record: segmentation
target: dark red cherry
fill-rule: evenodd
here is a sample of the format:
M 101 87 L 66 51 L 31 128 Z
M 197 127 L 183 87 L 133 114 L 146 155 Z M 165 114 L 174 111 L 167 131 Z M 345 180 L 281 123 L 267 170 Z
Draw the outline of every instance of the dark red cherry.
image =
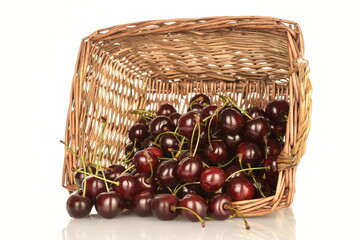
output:
M 153 214 L 157 217 L 162 220 L 171 220 L 177 217 L 179 213 L 176 209 L 172 208 L 177 206 L 179 202 L 178 198 L 172 194 L 161 193 L 154 196 L 151 202 L 151 209 Z
M 199 184 L 189 184 L 191 185 L 186 185 L 182 187 L 178 190 L 177 195 L 178 196 L 181 198 L 182 198 L 186 195 L 191 193 L 196 194 L 203 194 L 203 190 L 201 188 Z
M 157 169 L 156 177 L 158 181 L 162 186 L 167 187 L 175 187 L 180 181 L 180 180 L 177 174 L 177 162 L 176 162 L 172 160 L 168 160 L 162 162 Z
M 109 165 L 109 170 L 107 170 L 105 175 L 108 180 L 112 180 L 112 181 L 116 179 L 119 175 L 120 176 L 123 171 L 125 171 L 125 167 L 124 167 L 121 165 L 111 165 L 110 167 Z
M 194 132 L 194 127 L 195 127 L 197 123 L 202 123 L 202 119 L 200 113 L 192 112 L 188 112 L 184 114 L 179 118 L 179 120 L 178 125 L 180 134 L 187 137 L 191 137 L 193 135 L 193 131 L 196 137 L 198 133 L 198 132 L 196 129 Z
M 225 174 L 227 179 L 230 175 L 231 177 L 228 179 L 232 179 L 244 177 L 246 176 L 245 172 L 239 172 L 235 174 L 233 174 L 241 169 L 240 166 L 240 164 L 237 163 L 237 164 L 232 165 L 226 169 Z
M 82 218 L 88 215 L 91 211 L 93 205 L 92 201 L 88 198 L 87 197 L 83 197 L 81 191 L 77 191 L 77 192 L 72 193 L 67 200 L 66 204 L 66 208 L 69 215 L 74 218 Z
M 147 190 L 141 192 L 139 192 L 134 195 L 132 201 L 133 207 L 132 209 L 136 215 L 141 216 L 148 216 L 152 215 L 151 207 L 151 203 L 154 196 L 154 195 L 151 191 Z
M 219 141 L 213 141 L 212 140 L 211 145 L 206 146 L 204 150 L 204 155 L 208 163 L 212 165 L 224 163 L 228 156 L 228 151 L 226 146 L 223 142 Z
M 271 123 L 271 133 L 270 137 L 274 138 L 275 139 L 279 137 L 283 137 L 286 133 L 286 123 L 275 124 Z
M 188 150 L 181 152 L 178 157 L 177 159 L 178 161 L 179 162 L 186 157 L 190 156 L 190 151 Z
M 186 194 L 181 200 L 179 205 L 182 207 L 190 209 L 203 219 L 207 216 L 207 212 L 208 208 L 206 201 L 206 200 L 199 195 L 195 194 Z M 185 218 L 189 220 L 195 222 L 200 220 L 190 211 L 186 209 L 180 209 L 180 214 Z
M 225 193 L 218 193 L 209 201 L 208 206 L 209 207 L 208 212 L 209 216 L 216 219 L 217 220 L 223 220 L 227 219 L 231 216 L 232 212 L 228 207 L 232 206 L 231 205 L 231 199 L 229 195 Z
M 149 173 L 139 172 L 141 173 L 136 173 L 134 176 L 138 183 L 139 191 L 143 191 L 147 190 L 154 191 L 156 187 L 156 184 L 154 180 Z
M 173 123 L 175 125 L 173 126 L 178 126 L 178 122 L 180 117 L 181 117 L 181 114 L 176 112 L 176 113 L 171 114 L 169 117 Z
M 118 186 L 114 185 L 113 187 L 115 191 L 121 195 L 125 200 L 130 200 L 133 196 L 133 195 L 139 191 L 139 188 L 138 183 L 134 176 L 129 173 L 124 173 L 115 179 L 116 182 L 120 182 Z
M 161 150 L 166 156 L 171 157 L 173 152 L 174 156 L 179 148 L 180 143 L 177 137 L 172 133 L 163 133 L 165 134 L 161 135 L 159 142 L 160 148 Z
M 85 177 L 85 174 L 80 172 L 75 172 L 74 175 L 75 184 L 80 188 L 82 185 L 82 183 Z M 84 171 L 84 168 L 81 168 L 78 170 L 83 171 Z
M 246 111 L 251 118 L 253 119 L 257 117 L 261 116 L 265 118 L 266 118 L 266 114 L 265 111 L 260 108 L 256 106 L 251 106 L 253 107 L 248 108 Z M 244 116 L 246 120 L 250 120 L 246 115 Z
M 166 103 L 162 104 L 161 104 L 157 112 L 157 116 L 170 116 L 172 114 L 177 112 L 173 105 Z
M 136 152 L 140 150 L 140 145 L 137 143 L 134 147 L 134 143 L 133 142 L 131 143 L 127 145 L 126 144 L 125 150 L 125 154 L 126 158 L 130 158 L 133 157 L 133 156 Z
M 222 141 L 226 146 L 229 151 L 233 152 L 236 148 L 244 139 L 241 134 L 236 134 L 232 135 L 228 134 L 223 134 L 221 135 Z
M 200 158 L 196 156 L 188 156 L 180 161 L 177 168 L 177 174 L 180 179 L 184 182 L 193 182 L 199 179 L 201 173 L 203 169 L 203 167 L 202 162 Z
M 271 190 L 270 186 L 263 178 L 259 177 L 255 177 L 255 181 L 252 180 L 254 188 L 254 194 L 253 198 L 261 198 L 263 197 L 261 193 L 262 192 L 264 195 L 266 197 L 271 195 Z M 261 189 L 261 192 L 260 191 Z
M 278 174 L 274 175 L 269 175 L 265 173 L 265 179 L 267 183 L 268 183 L 271 188 L 271 189 L 276 190 L 278 181 Z
M 135 139 L 139 142 L 143 141 L 146 137 L 147 138 L 149 133 L 148 132 L 149 129 L 147 125 L 146 124 L 138 123 L 130 127 L 128 134 L 129 139 L 133 142 L 135 141 Z
M 277 156 L 270 156 L 262 162 L 261 166 L 263 167 L 267 167 L 271 168 L 269 169 L 264 170 L 265 174 L 269 176 L 276 176 L 278 175 L 277 160 Z
M 246 200 L 253 198 L 254 192 L 255 190 L 253 185 L 252 182 L 245 177 L 241 177 L 243 178 L 238 178 L 230 180 L 227 184 L 226 189 L 226 193 L 230 196 L 233 201 L 237 201 Z
M 214 192 L 220 189 L 224 184 L 226 179 L 226 175 L 224 171 L 220 168 L 216 167 L 210 167 L 203 170 L 200 176 L 200 185 L 205 191 L 210 192 Z
M 121 213 L 124 208 L 124 201 L 120 195 L 113 191 L 109 191 L 111 192 L 104 192 L 98 195 L 95 202 L 95 206 L 98 214 L 104 218 L 110 219 L 115 217 Z
M 265 111 L 267 115 L 268 118 L 274 123 L 283 123 L 287 121 L 287 119 L 289 111 L 289 105 L 286 101 L 282 100 L 273 100 L 267 104 Z
M 238 146 L 236 151 L 238 156 L 241 158 L 242 167 L 244 168 L 248 168 L 248 164 L 250 164 L 251 167 L 254 167 L 259 165 L 262 159 L 262 152 L 258 145 L 252 142 L 243 142 Z
M 204 107 L 205 106 L 199 103 L 195 103 L 191 105 L 190 105 L 188 109 L 187 108 L 188 113 L 189 111 L 193 111 L 196 112 L 201 113 L 201 112 Z
M 101 193 L 106 191 L 106 186 L 104 181 L 93 176 L 87 176 L 83 182 L 83 190 L 85 185 L 86 186 L 86 190 L 85 192 L 86 196 L 92 200 L 93 201 L 95 201 L 96 197 Z M 85 182 L 86 180 L 86 184 Z
M 142 151 L 139 151 L 134 155 L 133 160 L 134 163 L 137 171 L 140 172 L 151 173 L 151 171 L 155 172 L 159 164 L 159 160 L 157 156 L 153 152 L 145 150 L 140 150 Z
M 153 141 L 154 143 L 154 138 L 151 136 L 149 136 L 143 140 L 140 144 L 139 150 L 146 149 L 146 148 L 153 147 L 154 146 Z
M 148 120 L 142 117 L 140 117 L 136 123 L 146 124 L 147 125 L 148 124 Z
M 165 116 L 158 116 L 151 120 L 151 121 L 149 125 L 149 129 L 152 136 L 155 138 L 162 132 L 171 131 L 175 130 L 175 127 L 173 123 L 169 117 Z
M 248 140 L 260 143 L 265 141 L 270 135 L 271 131 L 271 127 L 268 121 L 263 117 L 259 116 L 260 117 L 253 118 L 252 120 L 248 120 L 245 124 L 244 129 L 245 136 L 246 136 Z
M 166 193 L 170 193 L 169 189 L 167 187 L 160 185 L 162 184 L 157 183 L 156 186 L 156 188 L 154 192 L 155 194 Z
M 201 112 L 202 119 L 208 118 L 207 122 L 207 126 L 209 122 L 211 125 L 211 127 L 212 127 L 216 126 L 217 120 L 217 116 L 215 115 L 212 117 L 209 116 L 211 116 L 215 113 L 218 107 L 215 105 L 211 105 L 204 107 Z M 211 120 L 211 124 L 210 121 Z
M 267 143 L 267 156 L 277 156 L 281 153 L 282 149 L 282 145 L 279 141 L 271 139 L 269 139 Z
M 191 98 L 189 102 L 189 105 L 197 103 L 204 105 L 210 105 L 210 101 L 211 102 L 209 97 L 204 94 L 197 94 Z
M 160 148 L 153 146 L 149 147 L 148 147 L 143 150 L 145 150 L 150 151 L 157 155 L 157 157 L 160 158 L 158 159 L 163 158 L 163 153 Z
M 224 133 L 229 134 L 238 134 L 243 127 L 245 121 L 243 117 L 240 112 L 232 108 L 227 108 L 223 110 L 222 110 L 219 117 L 218 125 Z

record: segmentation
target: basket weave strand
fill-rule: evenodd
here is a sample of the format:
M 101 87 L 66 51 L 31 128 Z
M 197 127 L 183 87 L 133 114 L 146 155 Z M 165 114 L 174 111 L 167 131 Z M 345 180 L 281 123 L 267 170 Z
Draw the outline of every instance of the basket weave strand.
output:
M 181 114 L 186 111 L 189 99 L 195 94 L 200 92 L 209 95 L 215 104 L 222 103 L 216 93 L 227 95 L 243 108 L 255 105 L 264 108 L 268 102 L 274 99 L 283 99 L 289 102 L 290 108 L 288 118 L 284 147 L 278 159 L 279 177 L 275 195 L 265 198 L 234 202 L 234 206 L 243 212 L 245 216 L 254 216 L 266 214 L 290 205 L 294 198 L 296 168 L 306 149 L 306 141 L 309 133 L 312 102 L 311 101 L 312 88 L 309 78 L 309 64 L 304 58 L 304 42 L 299 25 L 292 21 L 267 17 L 209 17 L 198 19 L 182 19 L 147 21 L 110 27 L 96 31 L 82 40 L 75 68 L 65 132 L 65 142 L 81 156 L 91 163 L 99 162 L 105 166 L 120 162 L 124 157 L 124 148 L 128 142 L 127 131 L 138 119 L 137 115 L 129 114 L 132 109 L 156 110 L 161 103 L 166 102 L 173 104 Z M 75 190 L 73 171 L 81 166 L 80 160 L 69 151 L 65 151 L 62 185 L 71 192 Z M 106 118 L 106 126 L 102 128 L 102 118 Z

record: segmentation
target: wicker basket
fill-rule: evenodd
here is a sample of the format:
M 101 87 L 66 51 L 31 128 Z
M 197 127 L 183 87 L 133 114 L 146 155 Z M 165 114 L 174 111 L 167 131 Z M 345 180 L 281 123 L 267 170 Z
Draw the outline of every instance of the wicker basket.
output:
M 189 98 L 195 94 L 201 92 L 211 96 L 214 103 L 221 103 L 216 93 L 228 95 L 244 108 L 253 104 L 263 107 L 272 99 L 286 99 L 290 105 L 284 148 L 278 159 L 279 176 L 275 195 L 269 197 L 236 202 L 232 203 L 246 216 L 255 216 L 269 213 L 277 209 L 289 206 L 292 202 L 295 190 L 295 182 L 296 168 L 304 152 L 310 126 L 312 88 L 310 83 L 308 62 L 304 58 L 304 46 L 302 34 L 298 24 L 291 21 L 267 17 L 208 17 L 210 18 L 148 21 L 116 26 L 96 31 L 82 40 L 73 78 L 66 128 L 65 141 L 81 156 L 94 163 L 94 152 L 101 153 L 102 164 L 107 165 L 120 161 L 124 155 L 124 147 L 128 143 L 127 130 L 139 117 L 128 112 L 134 109 L 145 109 L 154 110 L 163 102 L 173 103 L 181 113 L 185 112 Z M 65 151 L 62 185 L 71 192 L 75 190 L 73 170 L 80 166 L 80 161 L 70 151 Z M 107 123 L 102 144 L 99 144 L 102 117 L 106 117 Z

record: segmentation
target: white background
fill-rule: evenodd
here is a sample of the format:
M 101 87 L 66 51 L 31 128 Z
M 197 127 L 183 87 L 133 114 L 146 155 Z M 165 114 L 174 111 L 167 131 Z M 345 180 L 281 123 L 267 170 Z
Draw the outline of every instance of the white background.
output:
M 31 1 L 2 1 L 0 5 L 0 74 L 1 172 L 0 216 L 3 221 L 0 226 L 0 239 L 119 239 L 203 239 L 325 239 L 329 238 L 358 239 L 359 193 L 359 151 L 360 147 L 359 94 L 360 49 L 358 8 L 355 1 L 254 1 L 186 1 L 46 1 L 35 0 Z M 123 216 L 115 220 L 105 221 L 95 218 L 82 221 L 72 221 L 65 211 L 65 203 L 68 193 L 60 186 L 63 160 L 63 147 L 58 141 L 63 138 L 72 77 L 76 58 L 81 39 L 94 31 L 105 27 L 144 20 L 215 16 L 237 16 L 261 15 L 293 20 L 299 23 L 302 28 L 305 40 L 305 56 L 310 62 L 313 91 L 313 109 L 311 133 L 307 143 L 307 150 L 298 168 L 295 199 L 291 208 L 268 216 L 247 219 L 253 230 L 245 231 L 240 219 L 223 222 L 209 222 L 205 229 L 201 229 L 200 225 L 180 220 L 168 222 L 161 222 L 154 218 L 141 219 L 133 216 Z

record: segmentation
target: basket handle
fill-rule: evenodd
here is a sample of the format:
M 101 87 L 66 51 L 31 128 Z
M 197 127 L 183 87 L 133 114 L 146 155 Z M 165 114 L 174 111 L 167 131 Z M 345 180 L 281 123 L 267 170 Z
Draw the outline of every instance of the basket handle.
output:
M 307 140 L 310 128 L 310 120 L 312 109 L 312 87 L 309 76 L 310 70 L 308 61 L 302 58 L 294 59 L 293 65 L 294 67 L 290 73 L 290 86 L 294 93 L 290 102 L 290 106 L 289 119 L 287 127 L 287 139 L 283 150 L 279 156 L 278 161 L 278 167 L 279 171 L 294 167 L 298 165 L 302 156 L 305 152 L 306 146 L 306 140 Z M 291 113 L 292 110 L 295 113 Z

